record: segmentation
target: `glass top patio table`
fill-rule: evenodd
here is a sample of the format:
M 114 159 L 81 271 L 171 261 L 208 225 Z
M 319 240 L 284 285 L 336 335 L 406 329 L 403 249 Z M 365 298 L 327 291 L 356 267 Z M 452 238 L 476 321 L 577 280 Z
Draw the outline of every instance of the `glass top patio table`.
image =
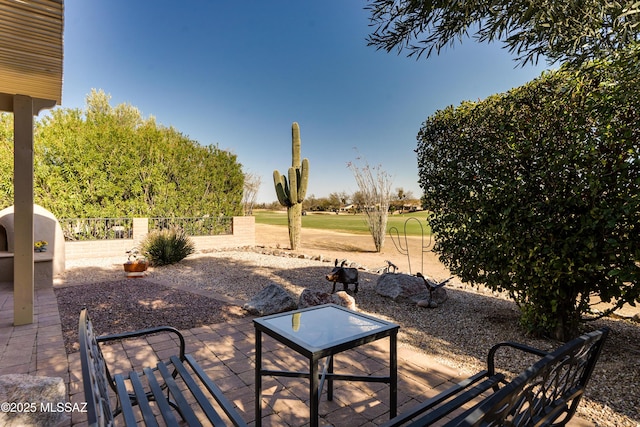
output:
M 389 322 L 333 304 L 322 305 L 263 317 L 254 319 L 256 347 L 256 364 L 255 368 L 256 390 L 256 427 L 261 426 L 262 400 L 262 376 L 267 375 L 274 376 L 303 377 L 309 379 L 310 395 L 310 427 L 318 426 L 318 406 L 320 393 L 325 377 L 328 383 L 327 400 L 333 400 L 333 380 L 340 380 L 387 383 L 390 388 L 390 418 L 395 417 L 397 410 L 397 334 L 400 327 L 396 324 Z M 333 372 L 333 356 L 339 353 L 385 337 L 390 337 L 389 350 L 389 376 L 372 376 L 337 374 Z M 307 358 L 309 362 L 308 372 L 279 371 L 264 369 L 262 365 L 262 333 L 268 335 Z M 327 357 L 324 372 L 318 372 L 318 361 Z
M 255 319 L 256 326 L 269 335 L 277 337 L 291 348 L 307 356 L 325 357 L 322 354 L 331 354 L 338 347 L 351 348 L 378 339 L 382 336 L 388 336 L 391 330 L 398 329 L 398 325 L 360 313 L 352 311 L 340 306 L 329 304 L 264 317 Z

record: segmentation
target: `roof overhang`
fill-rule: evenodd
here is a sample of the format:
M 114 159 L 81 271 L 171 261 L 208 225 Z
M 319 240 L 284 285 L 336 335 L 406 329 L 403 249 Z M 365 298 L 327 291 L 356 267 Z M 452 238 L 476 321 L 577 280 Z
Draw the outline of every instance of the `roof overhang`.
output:
M 0 0 L 0 111 L 13 111 L 12 96 L 17 95 L 24 95 L 35 99 L 46 100 L 53 105 L 61 103 L 62 91 L 63 47 L 63 26 L 64 4 L 63 0 Z

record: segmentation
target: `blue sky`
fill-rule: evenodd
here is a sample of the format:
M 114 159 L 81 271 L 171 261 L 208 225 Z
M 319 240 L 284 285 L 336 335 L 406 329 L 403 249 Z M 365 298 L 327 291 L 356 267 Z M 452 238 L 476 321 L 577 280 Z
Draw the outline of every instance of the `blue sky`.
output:
M 262 177 L 258 202 L 276 201 L 272 177 L 273 170 L 286 171 L 291 164 L 291 123 L 301 124 L 302 155 L 310 160 L 310 179 L 307 193 L 323 198 L 332 192 L 354 193 L 358 188 L 347 163 L 362 155 L 371 166 L 379 165 L 393 177 L 393 185 L 420 197 L 415 152 L 417 133 L 425 119 L 436 111 L 466 100 L 476 100 L 516 87 L 539 76 L 547 64 L 520 68 L 501 46 L 465 42 L 428 59 L 417 60 L 367 47 L 365 37 L 370 31 L 364 0 L 332 0 L 316 1 L 272 0 L 218 1 L 192 0 L 180 2 L 161 0 L 65 0 L 64 71 L 62 108 L 83 108 L 90 89 L 101 89 L 112 96 L 111 104 L 128 103 L 140 109 L 144 117 L 154 116 L 159 124 L 171 126 L 202 145 L 215 144 L 236 154 L 245 171 Z

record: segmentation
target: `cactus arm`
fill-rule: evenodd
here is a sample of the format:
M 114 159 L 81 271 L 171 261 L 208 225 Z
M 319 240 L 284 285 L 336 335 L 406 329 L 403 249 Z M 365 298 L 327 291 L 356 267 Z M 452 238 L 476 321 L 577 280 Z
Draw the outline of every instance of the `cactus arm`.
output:
M 275 188 L 277 197 L 280 204 L 287 207 L 291 206 L 291 202 L 288 196 L 289 192 L 287 186 L 286 178 L 283 176 L 276 170 L 273 174 Z
M 304 200 L 306 195 L 309 173 L 309 162 L 307 158 L 304 158 L 301 167 L 300 172 L 298 177 L 297 200 L 298 203 L 302 203 Z

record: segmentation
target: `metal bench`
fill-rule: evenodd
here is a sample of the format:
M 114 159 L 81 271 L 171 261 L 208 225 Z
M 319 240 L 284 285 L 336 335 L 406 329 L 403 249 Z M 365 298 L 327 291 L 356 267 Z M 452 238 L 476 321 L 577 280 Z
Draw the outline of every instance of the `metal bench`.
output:
M 247 426 L 231 402 L 230 402 L 196 362 L 192 356 L 185 353 L 185 339 L 177 329 L 170 327 L 159 327 L 99 337 L 95 337 L 92 324 L 85 308 L 80 312 L 79 327 L 79 338 L 84 392 L 89 426 L 114 426 L 114 418 L 121 414 L 127 427 L 138 424 L 175 426 L 180 425 L 197 426 L 202 425 L 201 419 L 207 419 L 215 426 Z M 179 354 L 165 361 L 161 361 L 154 367 L 145 367 L 139 372 L 134 371 L 124 374 L 111 374 L 105 361 L 99 343 L 145 336 L 160 332 L 167 332 L 175 335 L 179 341 Z M 109 386 L 115 394 L 116 405 L 114 410 L 110 400 Z
M 581 336 L 567 343 L 550 353 L 517 343 L 507 342 L 494 345 L 490 350 L 487 357 L 487 369 L 461 382 L 430 399 L 388 421 L 383 427 L 402 426 L 429 426 L 441 420 L 444 426 L 531 426 L 564 425 L 573 417 L 587 385 L 609 330 L 605 328 Z M 507 381 L 504 375 L 495 371 L 495 356 L 497 351 L 505 347 L 509 347 L 539 356 L 540 359 L 511 381 Z

